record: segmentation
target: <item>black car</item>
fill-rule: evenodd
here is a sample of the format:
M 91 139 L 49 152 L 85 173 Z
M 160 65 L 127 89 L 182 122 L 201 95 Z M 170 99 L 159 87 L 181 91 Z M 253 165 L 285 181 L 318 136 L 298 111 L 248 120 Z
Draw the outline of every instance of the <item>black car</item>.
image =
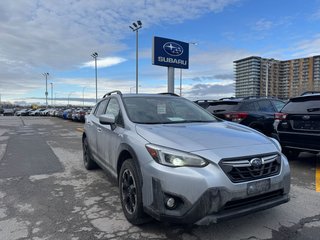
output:
M 206 100 L 196 101 L 194 102 L 203 107 L 211 113 L 216 116 L 222 119 L 239 123 L 248 126 L 257 130 L 263 133 L 269 137 L 274 131 L 273 125 L 274 121 L 274 114 L 280 111 L 283 106 L 284 106 L 285 102 L 281 100 L 274 98 L 266 98 L 248 97 L 246 98 L 227 98 L 214 101 L 215 100 Z
M 320 93 L 306 93 L 301 96 L 290 99 L 280 112 L 275 114 L 275 121 L 274 125 L 276 132 L 275 138 L 277 137 L 283 148 L 284 153 L 291 157 L 297 157 L 300 152 L 304 151 L 316 153 L 320 153 Z

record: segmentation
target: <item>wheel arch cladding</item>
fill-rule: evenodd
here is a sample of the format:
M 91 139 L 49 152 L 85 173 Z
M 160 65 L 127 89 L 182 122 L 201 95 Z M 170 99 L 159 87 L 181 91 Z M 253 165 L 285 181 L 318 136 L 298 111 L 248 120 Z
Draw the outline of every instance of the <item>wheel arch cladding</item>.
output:
M 117 163 L 117 174 L 119 179 L 119 175 L 121 168 L 121 167 L 125 160 L 130 159 L 131 159 L 134 161 L 138 168 L 138 173 L 140 176 L 141 178 L 141 172 L 138 160 L 136 155 L 134 151 L 131 146 L 130 146 L 126 144 L 121 144 L 119 148 L 119 155 Z

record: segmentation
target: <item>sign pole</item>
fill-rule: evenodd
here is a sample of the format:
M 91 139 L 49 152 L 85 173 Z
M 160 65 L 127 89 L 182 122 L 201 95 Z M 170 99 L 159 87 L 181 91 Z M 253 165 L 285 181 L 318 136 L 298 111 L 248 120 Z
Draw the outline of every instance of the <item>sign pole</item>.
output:
M 174 67 L 168 67 L 168 93 L 174 93 Z

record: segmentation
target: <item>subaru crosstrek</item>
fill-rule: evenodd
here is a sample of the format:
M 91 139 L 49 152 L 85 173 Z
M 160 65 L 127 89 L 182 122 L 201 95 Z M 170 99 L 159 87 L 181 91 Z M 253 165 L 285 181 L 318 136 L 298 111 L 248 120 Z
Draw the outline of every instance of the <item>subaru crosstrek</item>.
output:
M 83 142 L 84 165 L 89 170 L 94 168 L 98 165 L 115 177 L 118 181 L 122 209 L 127 220 L 133 224 L 142 224 L 152 217 L 158 220 L 170 222 L 205 224 L 239 216 L 276 206 L 289 201 L 290 177 L 290 170 L 287 159 L 281 152 L 280 144 L 274 139 L 269 138 L 255 130 L 238 124 L 218 119 L 196 104 L 188 100 L 173 94 L 123 94 L 117 90 L 106 95 L 96 105 L 86 118 L 82 142 Z

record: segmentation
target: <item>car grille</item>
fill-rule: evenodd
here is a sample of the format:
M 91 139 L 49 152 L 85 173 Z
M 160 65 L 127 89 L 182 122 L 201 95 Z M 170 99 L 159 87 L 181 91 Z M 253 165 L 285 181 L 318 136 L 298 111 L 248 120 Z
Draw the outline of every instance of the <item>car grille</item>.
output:
M 222 159 L 219 164 L 222 169 L 232 182 L 238 183 L 239 182 L 245 182 L 268 177 L 273 176 L 279 174 L 281 166 L 281 158 L 279 154 L 273 153 L 275 154 L 265 155 L 251 156 L 239 158 L 226 159 Z M 260 159 L 260 165 L 254 165 L 252 162 L 253 159 Z

